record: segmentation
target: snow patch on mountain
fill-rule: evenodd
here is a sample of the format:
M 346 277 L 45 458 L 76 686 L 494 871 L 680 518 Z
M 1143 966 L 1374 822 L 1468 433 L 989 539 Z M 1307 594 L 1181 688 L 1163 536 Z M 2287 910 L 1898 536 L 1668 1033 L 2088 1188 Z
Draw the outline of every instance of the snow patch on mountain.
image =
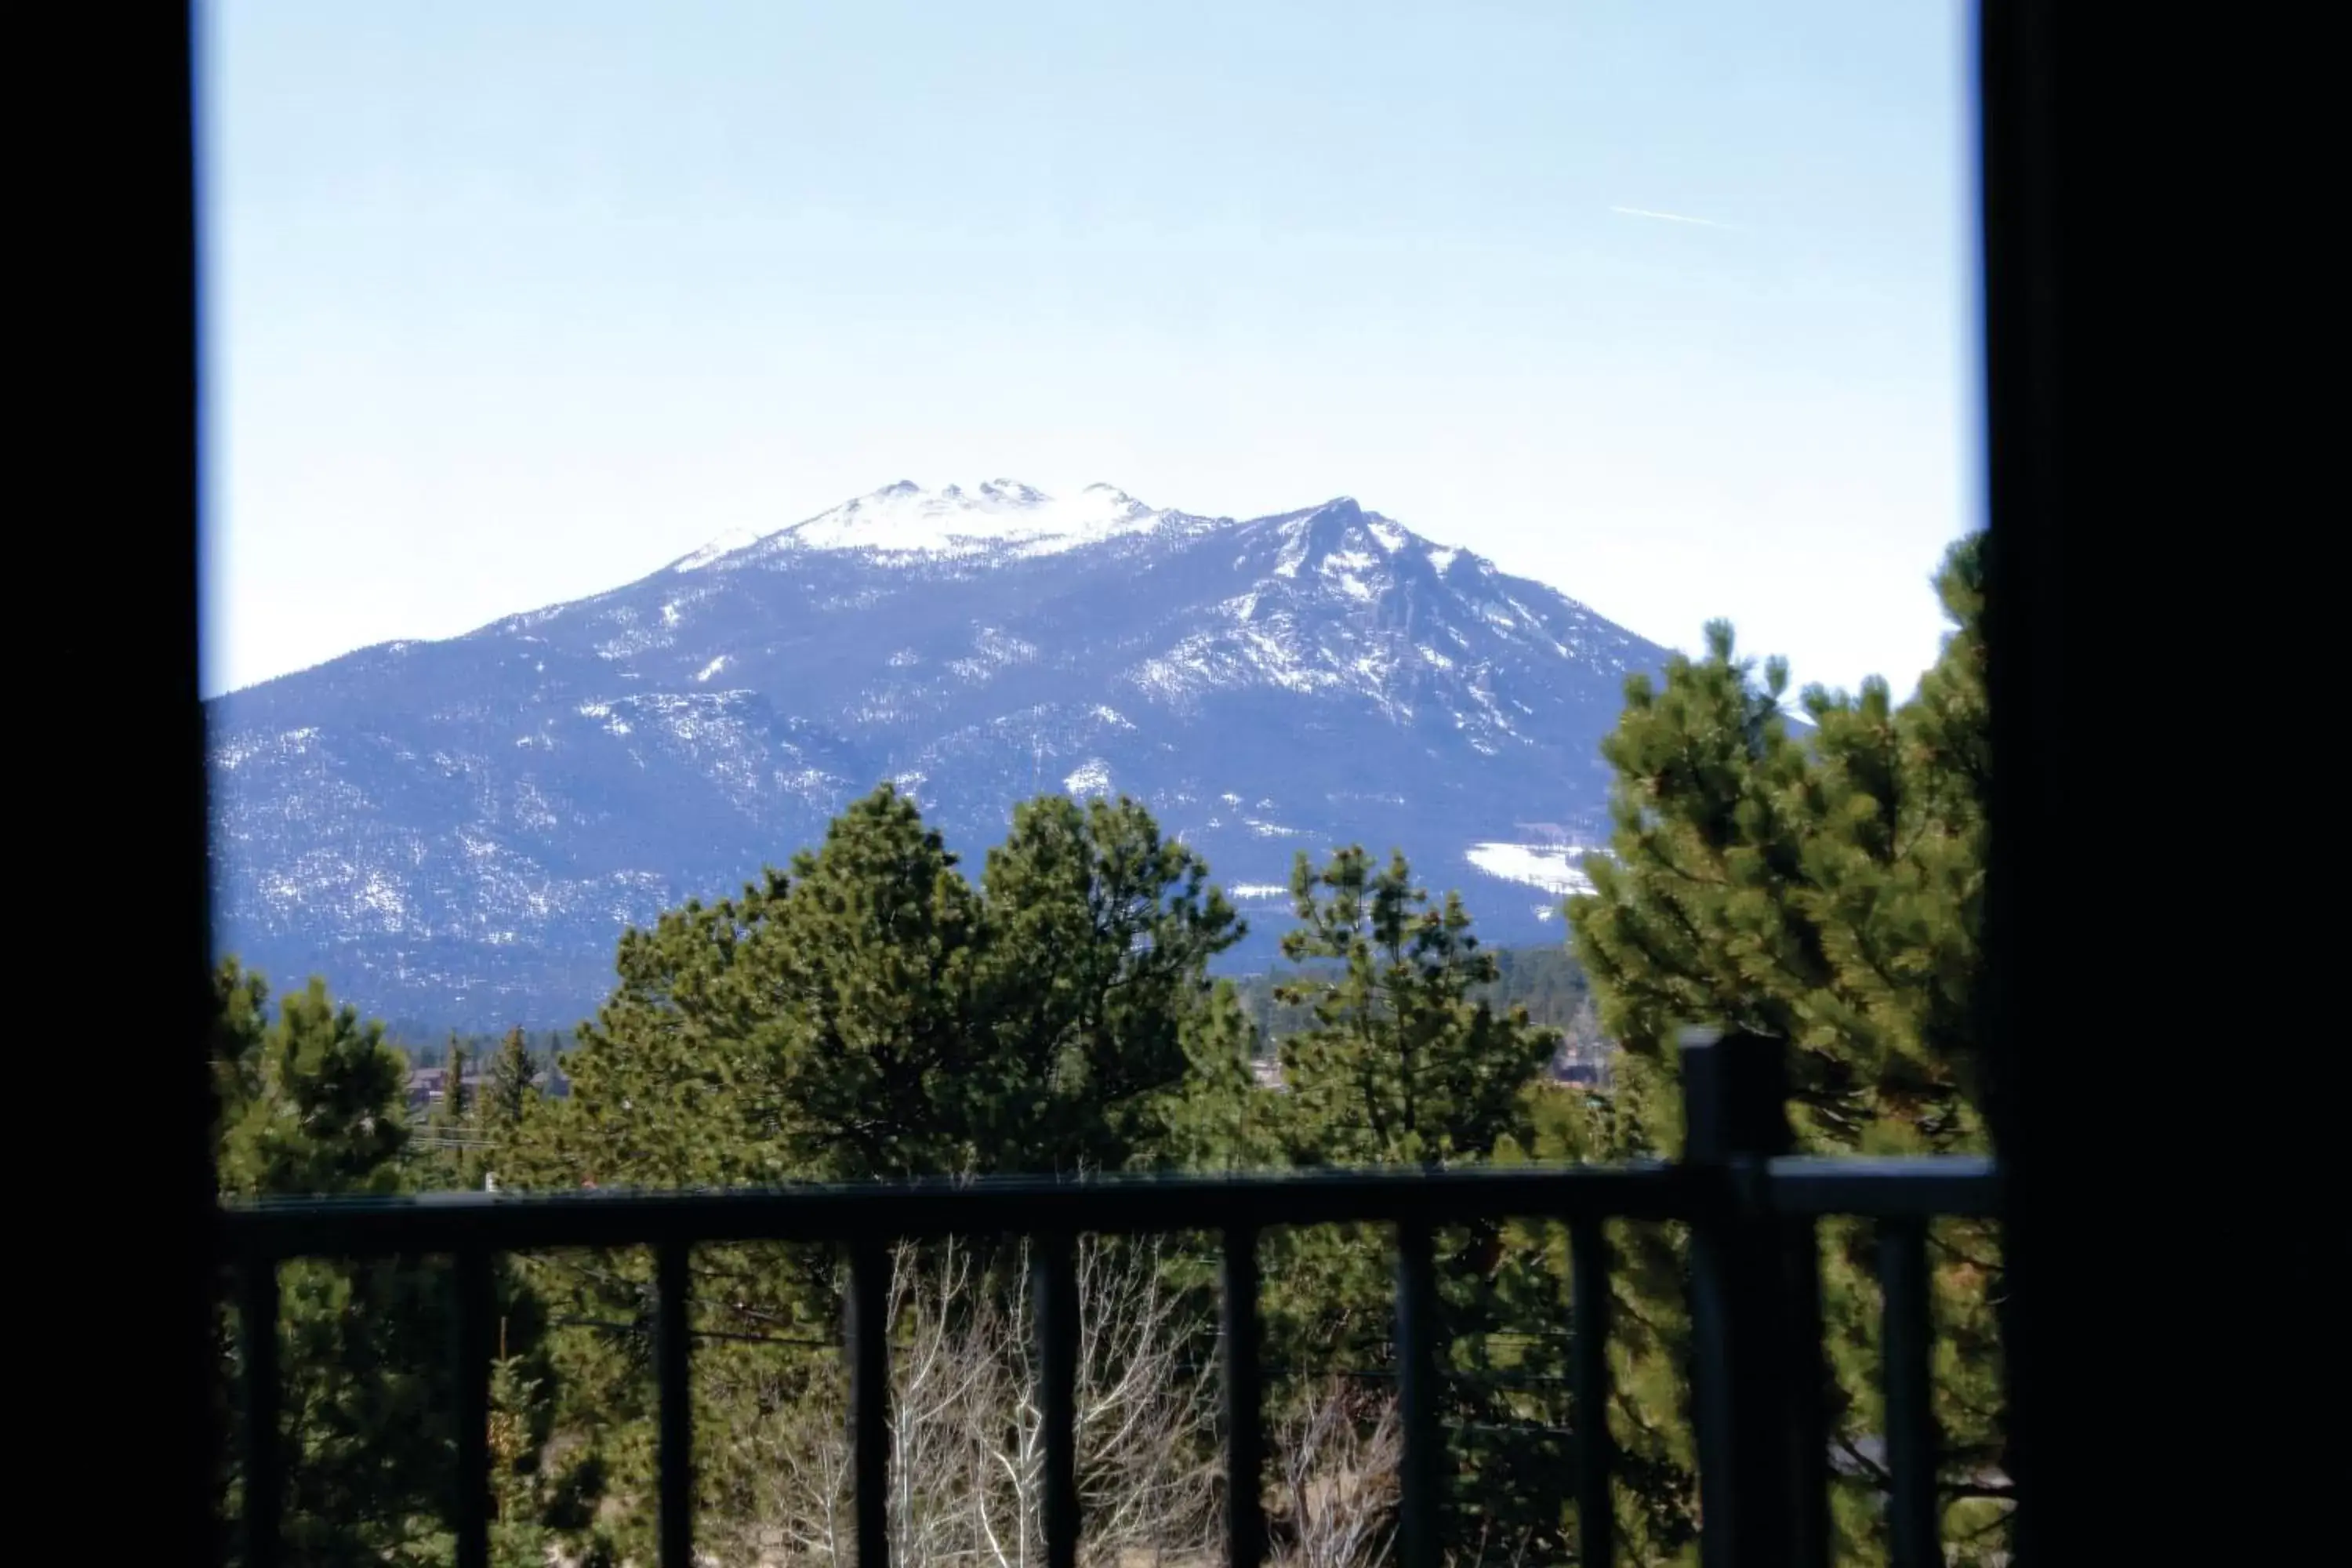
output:
M 1008 551 L 1022 557 L 1055 553 L 1119 536 L 1150 531 L 1167 515 L 1111 485 L 1095 483 L 1072 497 L 1057 498 L 1018 480 L 998 478 L 970 488 L 952 483 L 934 491 L 906 479 L 763 537 L 745 538 L 740 531 L 723 536 L 672 563 L 671 572 L 687 573 L 772 562 L 777 554 L 796 550 L 858 552 L 879 557 L 959 557 Z
M 1465 861 L 1490 876 L 1566 896 L 1592 891 L 1592 883 L 1580 866 L 1585 851 L 1572 846 L 1524 844 L 1489 841 L 1473 844 L 1465 854 Z

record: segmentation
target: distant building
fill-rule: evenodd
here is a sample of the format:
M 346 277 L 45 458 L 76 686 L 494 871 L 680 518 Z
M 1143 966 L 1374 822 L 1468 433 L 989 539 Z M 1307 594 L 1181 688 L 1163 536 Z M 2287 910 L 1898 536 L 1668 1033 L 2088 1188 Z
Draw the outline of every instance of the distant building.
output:
M 447 1068 L 439 1067 L 412 1068 L 406 1085 L 406 1101 L 412 1111 L 426 1110 L 444 1101 L 447 1089 Z M 563 1075 L 542 1069 L 532 1076 L 531 1085 L 542 1094 L 554 1099 L 568 1098 L 571 1081 Z M 464 1079 L 464 1090 L 469 1100 L 478 1101 L 487 1084 L 487 1074 L 468 1072 Z
M 1610 1042 L 1564 1037 L 1550 1065 L 1549 1077 L 1555 1083 L 1606 1089 L 1612 1080 L 1611 1064 L 1618 1047 Z
M 446 1069 L 438 1068 L 414 1068 L 409 1075 L 406 1087 L 406 1101 L 411 1110 L 422 1110 L 439 1101 L 445 1091 Z
M 448 1087 L 448 1068 L 436 1067 L 412 1069 L 408 1079 L 406 1098 L 411 1110 L 423 1110 L 440 1103 L 445 1100 Z M 468 1100 L 473 1100 L 481 1093 L 485 1083 L 484 1076 L 469 1071 L 464 1078 L 462 1087 Z

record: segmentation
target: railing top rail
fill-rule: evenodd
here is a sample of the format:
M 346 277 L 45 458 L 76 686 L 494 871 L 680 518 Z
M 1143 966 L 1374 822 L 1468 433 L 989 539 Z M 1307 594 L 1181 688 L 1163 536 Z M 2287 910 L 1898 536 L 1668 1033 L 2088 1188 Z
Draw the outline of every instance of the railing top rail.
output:
M 1802 1215 L 1846 1215 L 1879 1217 L 1990 1216 L 1995 1213 L 2000 1172 L 1990 1157 L 1952 1155 L 1927 1157 L 1782 1156 L 1766 1162 L 1769 1205 L 1781 1212 Z
M 912 1181 L 870 1184 L 666 1191 L 592 1190 L 551 1194 L 469 1193 L 232 1202 L 220 1209 L 223 1250 L 235 1257 L 373 1256 L 759 1240 L 819 1243 L 953 1234 L 1142 1233 L 1362 1222 L 1448 1223 L 1475 1217 L 1695 1219 L 1726 1207 L 1768 1206 L 1799 1214 L 1979 1215 L 1993 1212 L 1998 1173 L 1990 1160 L 1949 1156 L 1904 1160 L 1781 1158 L 1742 1170 L 1657 1163 L 1613 1165 Z

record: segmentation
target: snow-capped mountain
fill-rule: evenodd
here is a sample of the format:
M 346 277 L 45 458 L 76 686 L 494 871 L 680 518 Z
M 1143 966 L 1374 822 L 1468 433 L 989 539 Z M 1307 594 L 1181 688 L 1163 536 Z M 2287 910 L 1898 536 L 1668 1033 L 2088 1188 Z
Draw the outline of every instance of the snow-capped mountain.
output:
M 1543 584 L 1506 575 L 1470 552 L 1438 545 L 1349 500 L 1245 521 L 1157 509 L 1106 485 L 1064 498 L 1001 479 L 933 490 L 901 482 L 767 536 L 721 540 L 611 593 L 515 616 L 445 642 L 391 642 L 216 700 L 209 707 L 215 821 L 215 910 L 221 944 L 286 984 L 315 971 L 368 1010 L 462 1026 L 569 1023 L 590 1014 L 607 989 L 617 935 L 691 895 L 724 895 L 819 837 L 832 814 L 886 778 L 908 789 L 974 867 L 1018 799 L 1046 790 L 1133 795 L 1201 852 L 1255 926 L 1239 963 L 1263 963 L 1286 924 L 1291 857 L 1350 842 L 1404 849 L 1432 888 L 1459 887 L 1489 942 L 1557 941 L 1559 898 L 1577 886 L 1608 784 L 1596 743 L 1615 721 L 1627 672 L 1661 667 L 1667 654 Z

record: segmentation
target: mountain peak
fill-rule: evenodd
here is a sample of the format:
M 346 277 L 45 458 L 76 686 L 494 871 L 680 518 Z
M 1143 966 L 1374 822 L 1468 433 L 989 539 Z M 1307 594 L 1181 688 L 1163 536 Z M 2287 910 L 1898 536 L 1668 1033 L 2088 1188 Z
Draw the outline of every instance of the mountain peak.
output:
M 905 478 L 788 527 L 765 532 L 740 529 L 715 539 L 669 567 L 676 573 L 742 566 L 794 550 L 849 551 L 912 561 L 1006 552 L 1020 555 L 1053 553 L 1181 521 L 1188 530 L 1213 525 L 1213 520 L 1153 507 L 1115 485 L 1097 480 L 1069 497 L 1057 497 L 1016 478 L 1000 477 L 968 485 L 952 481 L 934 490 Z M 1298 531 L 1310 553 L 1351 547 L 1342 542 L 1360 537 L 1381 556 L 1395 555 L 1414 536 L 1348 494 L 1269 520 Z M 1443 573 L 1460 552 L 1443 548 L 1431 550 L 1433 563 Z
M 1597 749 L 1619 714 L 1626 675 L 1662 668 L 1669 656 L 1543 584 L 1509 576 L 1347 498 L 1242 520 L 1151 508 L 1106 482 L 1055 495 L 1010 477 L 927 486 L 901 479 L 749 543 L 705 553 L 589 599 L 529 612 L 399 658 L 371 653 L 206 705 L 222 852 L 215 874 L 223 943 L 274 973 L 308 973 L 331 954 L 339 986 L 371 1009 L 465 1021 L 583 1017 L 610 988 L 614 941 L 688 898 L 737 886 L 783 850 L 821 840 L 833 816 L 885 778 L 919 790 L 926 818 L 961 847 L 998 842 L 1013 805 L 1042 790 L 1131 795 L 1210 864 L 1238 902 L 1277 910 L 1294 854 L 1357 842 L 1402 847 L 1432 879 L 1468 879 L 1482 931 L 1496 941 L 1558 941 L 1558 899 L 1605 807 L 1609 775 Z M 1271 936 L 1227 962 L 1272 962 Z
M 1164 515 L 1113 486 L 1095 483 L 1066 500 L 1019 479 L 999 477 L 971 485 L 950 483 L 934 491 L 905 479 L 771 534 L 724 536 L 673 564 L 673 570 L 730 569 L 793 550 L 852 551 L 892 558 L 956 557 L 1008 550 L 1024 554 L 1045 553 L 1152 527 Z

